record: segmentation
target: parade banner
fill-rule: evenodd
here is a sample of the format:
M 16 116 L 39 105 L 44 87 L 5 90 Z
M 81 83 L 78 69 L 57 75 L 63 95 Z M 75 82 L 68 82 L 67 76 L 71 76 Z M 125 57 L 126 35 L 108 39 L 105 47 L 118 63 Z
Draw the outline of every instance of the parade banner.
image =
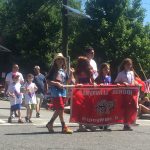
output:
M 111 85 L 109 86 L 96 86 L 91 87 L 89 86 L 77 87 L 73 88 L 72 92 L 72 96 L 71 113 L 70 122 L 86 124 L 97 125 L 106 125 L 122 123 L 133 124 L 136 119 L 137 115 L 137 111 L 139 87 L 131 86 L 117 86 Z

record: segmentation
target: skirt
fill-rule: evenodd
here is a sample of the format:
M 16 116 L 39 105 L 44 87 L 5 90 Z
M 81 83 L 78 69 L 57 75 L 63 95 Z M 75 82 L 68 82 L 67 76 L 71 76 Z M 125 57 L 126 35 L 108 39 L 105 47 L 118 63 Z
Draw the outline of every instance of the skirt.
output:
M 53 106 L 54 110 L 61 110 L 59 109 L 63 110 L 61 109 L 65 110 L 64 109 L 66 98 L 65 97 L 57 97 L 53 99 Z

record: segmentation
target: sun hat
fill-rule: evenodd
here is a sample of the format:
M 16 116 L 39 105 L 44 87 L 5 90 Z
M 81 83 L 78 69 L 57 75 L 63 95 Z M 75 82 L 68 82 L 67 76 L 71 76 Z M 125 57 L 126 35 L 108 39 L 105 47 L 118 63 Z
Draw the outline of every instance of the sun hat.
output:
M 62 53 L 57 53 L 54 58 L 54 62 L 55 60 L 60 58 L 65 59 L 65 58 Z

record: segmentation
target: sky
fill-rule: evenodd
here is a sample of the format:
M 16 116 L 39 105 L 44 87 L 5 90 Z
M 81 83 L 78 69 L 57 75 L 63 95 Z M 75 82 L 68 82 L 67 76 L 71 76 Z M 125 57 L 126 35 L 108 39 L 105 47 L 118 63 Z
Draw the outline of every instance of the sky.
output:
M 145 18 L 144 22 L 145 24 L 149 22 L 150 24 L 150 0 L 142 0 L 142 7 L 146 10 L 145 14 Z M 82 9 L 84 9 L 84 5 L 86 1 L 87 0 L 81 0 L 82 2 Z

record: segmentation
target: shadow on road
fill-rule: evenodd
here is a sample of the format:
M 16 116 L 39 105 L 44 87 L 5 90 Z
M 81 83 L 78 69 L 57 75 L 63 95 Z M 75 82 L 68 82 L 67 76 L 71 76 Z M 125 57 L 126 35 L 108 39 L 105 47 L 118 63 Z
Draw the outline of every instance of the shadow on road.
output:
M 6 135 L 14 135 L 12 136 L 21 135 L 37 135 L 42 134 L 40 135 L 45 134 L 52 134 L 50 135 L 56 134 L 60 134 L 62 132 L 56 132 L 52 133 L 46 132 L 32 132 L 30 133 L 15 133 L 3 134 Z
M 10 110 L 10 108 L 0 108 L 1 109 Z

